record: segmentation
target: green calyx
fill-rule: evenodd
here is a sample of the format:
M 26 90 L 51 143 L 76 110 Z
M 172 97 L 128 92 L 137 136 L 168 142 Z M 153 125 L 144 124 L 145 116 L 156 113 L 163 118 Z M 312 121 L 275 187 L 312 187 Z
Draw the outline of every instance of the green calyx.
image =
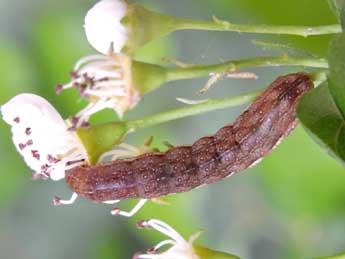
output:
M 127 8 L 127 13 L 125 17 L 121 20 L 121 23 L 124 24 L 129 31 L 129 37 L 127 42 L 125 46 L 122 51 L 130 54 L 134 50 L 144 45 L 150 41 L 154 39 L 168 34 L 176 29 L 176 18 L 152 11 L 148 10 L 142 6 L 137 4 L 130 4 Z
M 100 156 L 106 152 L 110 151 L 113 147 L 121 143 L 128 130 L 125 123 L 121 122 L 113 122 L 92 126 L 88 128 L 81 128 L 77 129 L 77 133 L 87 152 L 89 161 L 92 165 L 96 164 Z
M 195 252 L 200 259 L 240 259 L 239 257 L 231 254 L 226 253 L 213 250 L 210 249 L 205 247 L 199 246 L 194 244 L 193 247 Z
M 167 81 L 167 69 L 161 66 L 152 64 L 135 61 L 133 61 L 131 69 L 132 75 L 133 85 L 136 90 L 141 94 L 145 94 L 158 88 Z

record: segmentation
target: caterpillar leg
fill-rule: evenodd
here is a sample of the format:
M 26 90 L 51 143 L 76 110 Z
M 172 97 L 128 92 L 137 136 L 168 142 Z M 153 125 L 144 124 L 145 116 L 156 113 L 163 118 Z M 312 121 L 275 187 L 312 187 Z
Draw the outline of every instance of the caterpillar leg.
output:
M 118 208 L 115 208 L 111 210 L 111 214 L 115 216 L 116 215 L 120 215 L 126 217 L 131 217 L 137 213 L 145 204 L 148 200 L 146 199 L 141 199 L 134 207 L 131 211 L 127 212 L 126 211 L 122 211 Z
M 64 205 L 69 205 L 73 204 L 76 200 L 78 196 L 76 193 L 73 193 L 70 199 L 68 200 L 63 200 L 59 197 L 55 196 L 54 200 L 53 198 L 53 203 L 55 206 Z
M 103 201 L 102 203 L 107 204 L 115 204 L 121 201 L 119 200 L 111 200 L 107 201 Z

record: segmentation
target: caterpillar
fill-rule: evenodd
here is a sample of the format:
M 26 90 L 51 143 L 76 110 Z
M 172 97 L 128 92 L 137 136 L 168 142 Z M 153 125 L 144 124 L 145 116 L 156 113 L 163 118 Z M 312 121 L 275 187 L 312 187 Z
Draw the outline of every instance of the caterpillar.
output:
M 233 124 L 225 126 L 219 130 L 212 136 L 202 137 L 191 145 L 174 147 L 165 152 L 156 152 L 148 153 L 132 158 L 103 163 L 92 166 L 79 166 L 66 172 L 66 182 L 73 191 L 80 196 L 99 202 L 135 198 L 150 199 L 173 193 L 186 192 L 201 185 L 213 183 L 233 174 L 244 170 L 257 163 L 273 149 L 295 128 L 297 121 L 295 114 L 297 105 L 301 97 L 313 87 L 313 82 L 307 74 L 300 72 L 279 77 L 237 118 Z

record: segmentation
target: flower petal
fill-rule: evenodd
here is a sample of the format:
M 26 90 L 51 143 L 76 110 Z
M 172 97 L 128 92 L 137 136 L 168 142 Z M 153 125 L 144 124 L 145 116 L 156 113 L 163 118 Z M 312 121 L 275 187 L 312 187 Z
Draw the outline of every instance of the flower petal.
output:
M 67 126 L 65 122 L 60 115 L 49 102 L 39 96 L 31 94 L 20 94 L 13 98 L 1 107 L 1 113 L 4 119 L 11 127 L 13 141 L 18 151 L 23 157 L 27 165 L 36 172 L 40 172 L 51 176 L 51 179 L 58 180 L 63 178 L 67 163 L 71 159 L 80 158 L 80 154 L 85 158 L 86 154 L 82 145 L 75 133 L 68 131 Z
M 104 54 L 108 53 L 112 44 L 113 44 L 113 49 L 115 53 L 119 53 L 126 43 L 128 36 L 128 32 L 125 26 L 121 24 L 121 19 L 126 15 L 127 9 L 127 5 L 124 1 L 120 0 L 102 0 L 90 9 L 85 17 L 85 22 L 84 27 L 87 38 L 91 45 L 98 51 Z

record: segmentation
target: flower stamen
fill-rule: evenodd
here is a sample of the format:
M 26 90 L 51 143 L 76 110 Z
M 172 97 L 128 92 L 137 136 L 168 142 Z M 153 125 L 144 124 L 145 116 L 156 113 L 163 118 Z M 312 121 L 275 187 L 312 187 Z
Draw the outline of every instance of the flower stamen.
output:
M 55 197 L 53 200 L 53 202 L 54 206 L 65 205 L 70 205 L 74 203 L 78 197 L 79 196 L 75 193 L 74 192 L 69 200 L 62 200 L 60 197 L 56 196 Z
M 146 254 L 136 253 L 133 258 L 138 259 L 168 259 L 172 258 L 187 259 L 199 259 L 194 250 L 193 245 L 194 240 L 199 236 L 197 235 L 192 235 L 188 241 L 184 240 L 184 238 L 175 230 L 167 224 L 159 220 L 153 219 L 147 221 L 140 221 L 137 223 L 137 227 L 142 228 L 147 227 L 145 228 L 154 229 L 162 233 L 172 239 L 162 241 L 155 246 L 149 249 Z M 172 246 L 169 249 L 161 253 L 156 254 L 161 248 L 168 245 Z
M 135 215 L 145 204 L 148 200 L 146 199 L 140 199 L 139 201 L 129 212 L 123 211 L 118 208 L 113 208 L 111 211 L 111 215 L 115 216 L 120 215 L 126 217 L 131 217 Z
M 89 118 L 93 114 L 107 108 L 113 109 L 118 115 L 121 118 L 124 112 L 134 107 L 139 101 L 139 94 L 134 88 L 132 84 L 131 63 L 131 58 L 127 55 L 111 53 L 107 55 L 93 55 L 85 57 L 79 60 L 70 74 L 71 81 L 64 85 L 59 84 L 56 88 L 56 93 L 60 94 L 62 90 L 73 88 L 77 89 L 80 96 L 87 98 L 90 103 L 74 117 L 73 129 L 82 126 Z

